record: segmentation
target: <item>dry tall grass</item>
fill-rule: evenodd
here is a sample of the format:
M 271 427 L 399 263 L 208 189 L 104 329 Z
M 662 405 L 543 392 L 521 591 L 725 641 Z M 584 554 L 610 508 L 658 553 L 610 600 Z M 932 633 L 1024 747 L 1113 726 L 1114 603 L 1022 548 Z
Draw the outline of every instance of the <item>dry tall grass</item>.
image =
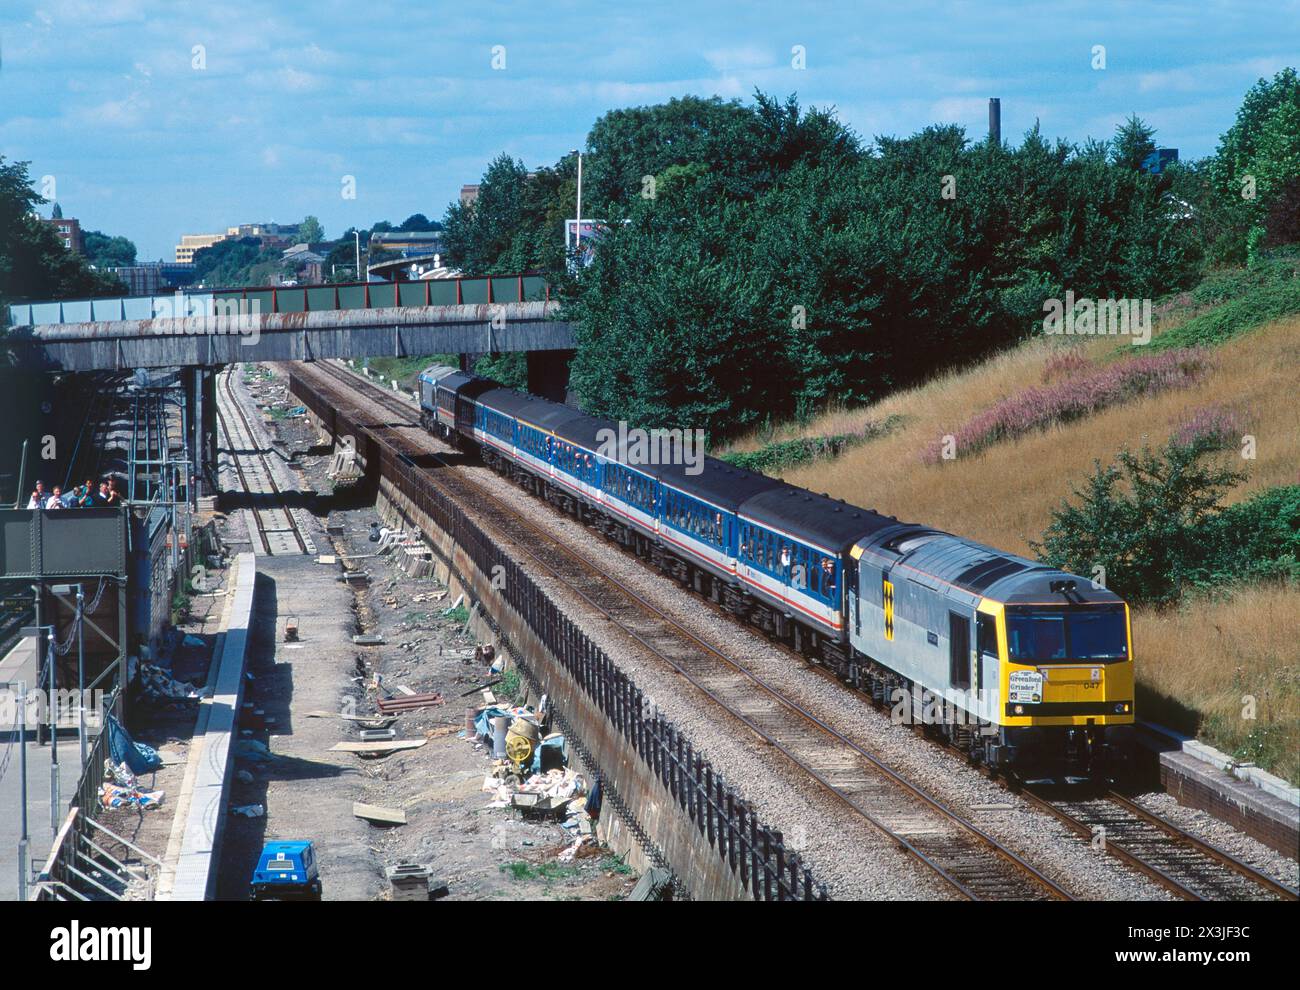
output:
M 1233 410 L 1256 440 L 1257 459 L 1230 458 L 1248 479 L 1227 498 L 1232 502 L 1264 487 L 1300 483 L 1300 319 L 1291 318 L 1251 332 L 1212 351 L 1214 367 L 1196 384 L 1107 409 L 1084 419 L 1025 436 L 946 463 L 925 465 L 920 456 L 928 445 L 1003 398 L 1042 380 L 1049 361 L 1061 354 L 1061 338 L 1035 340 L 962 371 L 945 374 L 865 408 L 830 412 L 804 427 L 779 429 L 773 439 L 843 433 L 896 414 L 906 419 L 888 436 L 851 449 L 834 461 L 804 464 L 785 473 L 785 480 L 908 520 L 937 526 L 1005 550 L 1030 555 L 1029 541 L 1041 538 L 1053 508 L 1089 475 L 1095 459 L 1109 464 L 1122 446 L 1161 445 L 1200 408 L 1218 406 Z M 1204 736 L 1228 750 L 1243 743 L 1249 733 L 1233 715 L 1247 681 L 1262 693 L 1268 685 L 1285 739 L 1277 751 L 1291 753 L 1291 760 L 1273 763 L 1295 779 L 1300 741 L 1300 688 L 1293 673 L 1300 653 L 1300 590 L 1255 589 L 1243 591 L 1232 604 L 1139 615 L 1134 632 L 1139 681 L 1152 699 L 1168 691 L 1204 719 Z M 1105 361 L 1127 346 L 1113 338 L 1097 338 L 1080 345 L 1089 358 Z M 734 446 L 751 450 L 765 438 L 750 437 Z
M 1004 397 L 1041 381 L 1048 360 L 1061 349 L 1050 340 L 1040 338 L 964 371 L 950 373 L 861 409 L 832 412 L 803 427 L 778 430 L 775 438 L 848 432 L 896 414 L 905 417 L 901 425 L 887 436 L 850 450 L 835 460 L 802 465 L 785 473 L 788 481 L 890 514 L 944 528 L 1015 553 L 1029 553 L 1029 541 L 1040 538 L 1054 506 L 1091 472 L 1094 459 L 1109 464 L 1122 446 L 1160 445 L 1199 409 L 1215 404 L 1237 410 L 1256 441 L 1257 458 L 1236 461 L 1249 477 L 1228 499 L 1233 502 L 1258 489 L 1300 481 L 1300 319 L 1290 319 L 1250 333 L 1213 351 L 1214 368 L 1194 385 L 1112 407 L 1087 418 L 1031 434 L 946 463 L 926 465 L 919 460 L 927 446 Z M 1089 355 L 1100 360 L 1120 345 L 1103 338 L 1084 346 Z M 752 450 L 760 441 L 752 436 L 735 447 Z
M 1297 784 L 1300 779 L 1300 589 L 1270 586 L 1245 588 L 1223 601 L 1191 601 L 1176 611 L 1135 610 L 1134 619 L 1135 658 L 1139 675 L 1138 709 L 1141 716 L 1187 731 L 1197 731 L 1227 752 L 1253 760 Z

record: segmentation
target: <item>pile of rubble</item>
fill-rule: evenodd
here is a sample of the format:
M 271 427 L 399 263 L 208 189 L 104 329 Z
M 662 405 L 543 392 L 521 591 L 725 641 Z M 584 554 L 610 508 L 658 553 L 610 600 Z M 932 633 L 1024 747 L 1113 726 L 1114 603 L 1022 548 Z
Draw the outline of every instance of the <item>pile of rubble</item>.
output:
M 570 834 L 572 842 L 557 858 L 566 862 L 585 855 L 596 855 L 595 822 L 599 815 L 600 797 L 599 782 L 593 787 L 583 775 L 568 767 L 568 750 L 562 732 L 545 732 L 547 721 L 546 696 L 537 707 L 492 705 L 468 711 L 465 735 L 483 749 L 490 748 L 495 759 L 481 787 L 492 796 L 488 809 L 514 808 L 527 817 L 543 817 L 557 821 Z

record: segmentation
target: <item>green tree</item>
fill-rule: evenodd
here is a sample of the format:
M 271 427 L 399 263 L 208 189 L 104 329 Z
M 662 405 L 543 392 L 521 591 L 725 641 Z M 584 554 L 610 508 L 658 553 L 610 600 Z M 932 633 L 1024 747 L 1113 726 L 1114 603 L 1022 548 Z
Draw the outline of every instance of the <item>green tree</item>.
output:
M 312 244 L 321 242 L 325 240 L 325 231 L 316 216 L 308 215 L 299 226 L 299 240 L 305 243 Z
M 23 299 L 44 300 L 97 297 L 123 293 L 125 289 L 119 280 L 90 268 L 84 259 L 66 249 L 51 225 L 35 214 L 35 208 L 46 201 L 32 189 L 27 162 L 7 161 L 0 155 L 0 306 Z
M 1217 465 L 1205 457 L 1219 446 L 1215 438 L 1203 437 L 1185 445 L 1172 441 L 1160 450 L 1120 451 L 1118 463 L 1104 467 L 1098 462 L 1082 488 L 1072 488 L 1075 501 L 1065 500 L 1054 512 L 1042 542 L 1032 545 L 1042 561 L 1077 574 L 1090 577 L 1098 566 L 1104 568 L 1106 586 L 1132 603 L 1165 603 L 1173 600 L 1186 588 L 1185 580 L 1206 566 L 1203 534 L 1220 508 L 1222 496 L 1246 477 L 1244 473 Z
M 1142 121 L 1136 114 L 1132 114 L 1116 130 L 1116 135 L 1110 151 L 1114 162 L 1118 167 L 1137 170 L 1156 148 L 1154 138 L 1155 130 Z
M 1294 197 L 1295 184 L 1300 178 L 1300 77 L 1295 68 L 1285 68 L 1269 80 L 1260 79 L 1246 94 L 1233 124 L 1221 138 L 1216 154 L 1207 164 L 1206 189 L 1197 207 L 1205 208 L 1207 200 L 1217 200 L 1210 208 L 1227 219 L 1226 229 L 1218 235 L 1216 255 L 1230 261 L 1243 261 L 1248 234 L 1253 228 L 1264 232 L 1254 240 L 1277 244 L 1294 238 L 1295 216 L 1283 205 Z
M 132 266 L 136 264 L 137 249 L 134 243 L 126 237 L 108 235 L 98 231 L 84 231 L 83 236 L 83 251 L 89 263 L 99 268 Z

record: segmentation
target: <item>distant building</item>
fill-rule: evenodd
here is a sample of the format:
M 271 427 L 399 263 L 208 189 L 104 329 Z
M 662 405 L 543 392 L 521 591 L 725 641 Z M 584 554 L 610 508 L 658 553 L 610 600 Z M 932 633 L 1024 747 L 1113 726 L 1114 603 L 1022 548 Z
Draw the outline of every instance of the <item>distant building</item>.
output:
M 257 238 L 263 248 L 284 248 L 294 243 L 298 239 L 300 224 L 280 224 L 269 222 L 242 224 L 228 228 L 226 236 L 230 238 L 241 238 L 252 237 Z
M 1152 174 L 1161 174 L 1166 165 L 1179 160 L 1179 149 L 1161 148 L 1155 150 L 1144 159 L 1140 166 L 1142 170 Z
M 177 263 L 188 264 L 193 262 L 195 252 L 227 239 L 228 234 L 184 234 L 180 243 L 175 246 L 175 259 Z
M 473 204 L 477 200 L 480 188 L 479 184 L 468 184 L 462 185 L 459 199 L 462 207 L 467 207 Z
M 54 227 L 59 238 L 66 248 L 76 254 L 83 254 L 84 250 L 82 234 L 79 222 L 76 218 L 65 218 L 59 215 L 48 221 Z

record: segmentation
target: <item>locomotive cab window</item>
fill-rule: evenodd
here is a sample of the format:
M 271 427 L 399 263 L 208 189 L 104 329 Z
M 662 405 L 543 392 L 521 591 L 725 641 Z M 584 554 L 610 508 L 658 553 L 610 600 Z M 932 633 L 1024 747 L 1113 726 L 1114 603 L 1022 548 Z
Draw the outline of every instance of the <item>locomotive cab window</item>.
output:
M 1024 608 L 1007 608 L 1007 631 L 1010 658 L 1020 662 L 1092 661 L 1099 662 L 1123 661 L 1128 658 L 1127 630 L 1123 606 L 1078 606 L 1056 609 Z

